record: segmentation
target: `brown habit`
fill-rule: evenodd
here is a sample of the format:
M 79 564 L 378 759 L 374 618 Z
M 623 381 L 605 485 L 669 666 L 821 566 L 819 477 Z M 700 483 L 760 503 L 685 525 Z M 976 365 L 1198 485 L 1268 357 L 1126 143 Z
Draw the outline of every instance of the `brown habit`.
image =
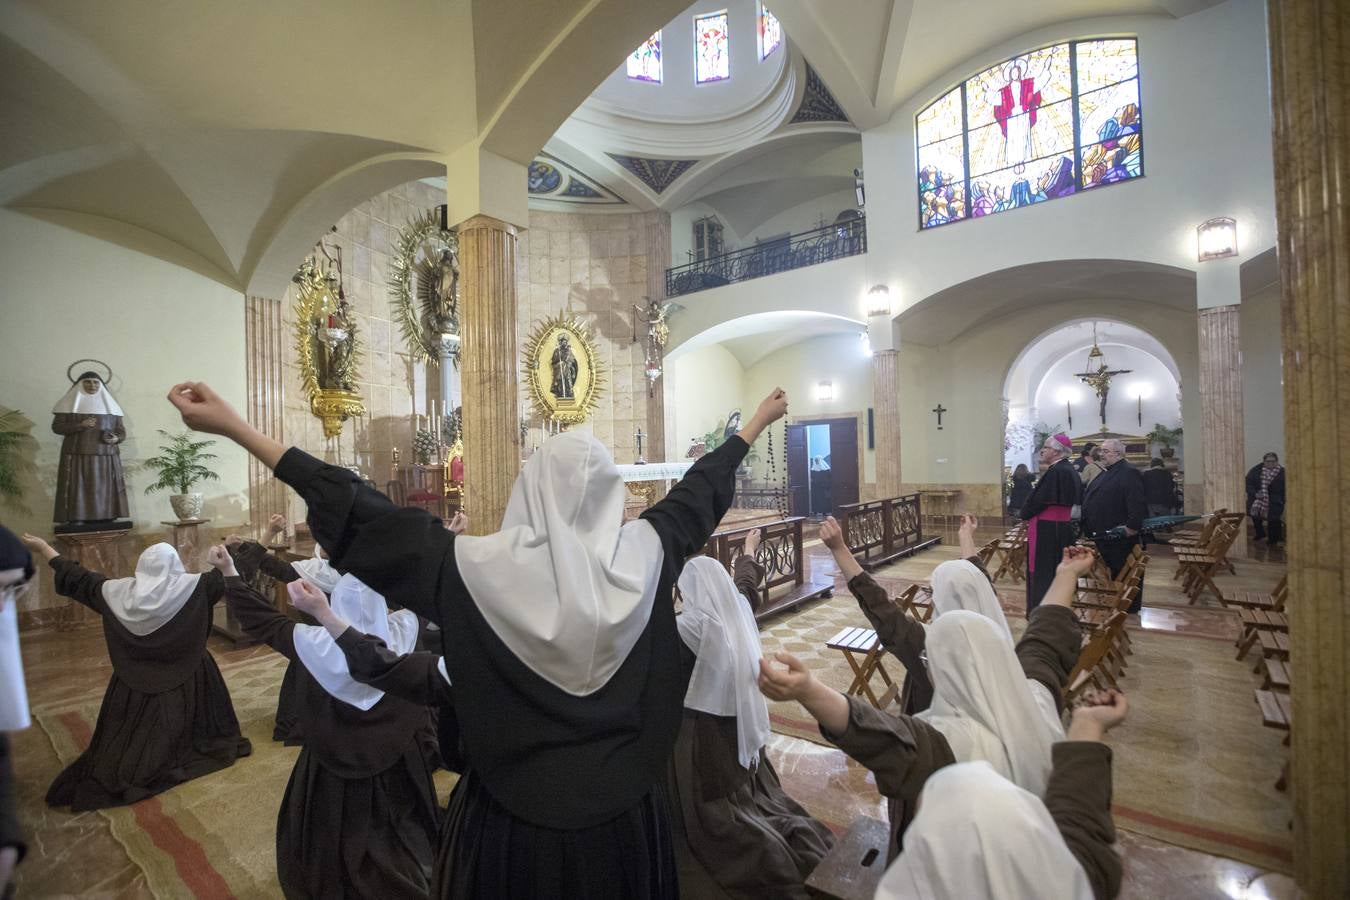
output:
M 53 521 L 57 523 L 110 520 L 128 517 L 129 511 L 119 447 L 126 435 L 122 416 L 106 414 L 58 413 L 53 415 L 52 432 L 64 436 L 59 464 Z M 86 427 L 84 423 L 90 419 L 95 421 L 94 427 Z

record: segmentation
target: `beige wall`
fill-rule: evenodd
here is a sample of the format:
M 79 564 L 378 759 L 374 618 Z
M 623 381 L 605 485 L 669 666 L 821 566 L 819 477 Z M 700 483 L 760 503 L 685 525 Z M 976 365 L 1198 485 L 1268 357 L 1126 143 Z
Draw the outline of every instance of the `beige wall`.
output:
M 517 250 L 518 352 L 522 350 L 535 322 L 569 310 L 590 324 L 599 346 L 600 358 L 608 368 L 607 386 L 590 421 L 576 428 L 590 431 L 610 448 L 617 463 L 631 463 L 636 460 L 634 433 L 639 426 L 648 433 L 648 392 L 642 343 L 633 343 L 633 306 L 650 293 L 649 274 L 662 272 L 669 263 L 669 237 L 654 241 L 653 234 L 668 235 L 662 227 L 669 215 L 662 212 L 619 214 L 573 214 L 532 210 Z M 530 423 L 529 444 L 540 441 L 540 419 L 531 408 L 522 383 L 519 407 Z
M 692 439 L 704 435 L 724 420 L 732 408 L 741 408 L 747 417 L 752 410 L 747 408 L 744 384 L 746 374 L 737 358 L 720 344 L 714 344 L 680 355 L 666 367 L 673 399 L 675 430 L 671 437 L 669 455 L 673 458 L 683 458 Z
M 1244 458 L 1247 467 L 1256 465 L 1266 452 L 1274 451 L 1284 458 L 1283 378 L 1280 318 L 1280 291 L 1277 284 L 1242 300 L 1241 310 L 1241 334 L 1243 409 L 1245 440 Z
M 49 535 L 61 438 L 50 431 L 50 409 L 67 390 L 66 369 L 76 358 L 94 357 L 113 367 L 112 391 L 124 411 L 127 439 L 121 448 L 130 511 L 139 548 L 166 535 L 161 520 L 174 518 L 165 492 L 143 493 L 153 478 L 138 465 L 156 452 L 162 440 L 156 429 L 178 433 L 184 426 L 164 397 L 177 380 L 204 379 L 234 404 L 242 406 L 245 392 L 243 294 L 179 266 L 7 210 L 0 210 L 0 269 L 4 278 L 3 323 L 0 327 L 0 407 L 20 409 L 32 424 L 32 438 L 21 445 L 23 505 L 0 504 L 0 521 L 13 530 Z M 217 528 L 233 527 L 248 520 L 246 456 L 235 446 L 220 441 L 212 450 L 220 457 L 210 465 L 221 479 L 198 486 L 206 498 L 204 513 Z M 53 602 L 44 590 L 42 597 L 30 596 L 26 608 Z

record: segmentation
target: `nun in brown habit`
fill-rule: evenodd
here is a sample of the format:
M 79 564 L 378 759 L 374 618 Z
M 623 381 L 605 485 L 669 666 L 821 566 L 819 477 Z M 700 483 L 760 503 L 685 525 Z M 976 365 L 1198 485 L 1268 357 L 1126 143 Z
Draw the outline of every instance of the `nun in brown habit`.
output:
M 100 614 L 113 669 L 89 747 L 55 779 L 46 796 L 48 805 L 80 811 L 134 803 L 183 782 L 227 767 L 251 752 L 251 743 L 242 736 L 225 682 L 207 647 L 214 605 L 225 592 L 224 578 L 217 572 L 187 574 L 175 549 L 166 543 L 155 544 L 142 553 L 133 577 L 110 579 L 60 555 L 42 539 L 25 534 L 24 543 L 46 558 L 54 571 L 56 591 Z
M 210 561 L 225 575 L 227 600 L 246 632 L 297 662 L 301 723 L 305 738 L 280 805 L 276 828 L 276 858 L 279 882 L 287 898 L 420 898 L 428 894 L 439 816 L 428 757 L 430 723 L 426 708 L 362 684 L 351 677 L 344 655 L 323 627 L 295 624 L 240 578 L 223 545 L 211 549 Z M 418 621 L 410 611 L 389 613 L 383 597 L 347 573 L 333 591 L 333 602 L 342 616 L 400 653 L 409 651 L 417 639 Z
M 683 720 L 669 768 L 668 787 L 682 898 L 807 898 L 805 879 L 834 844 L 832 833 L 785 793 L 765 748 L 770 732 L 767 704 L 756 683 L 762 649 L 752 610 L 754 587 L 763 575 L 747 545 L 747 554 L 738 558 L 735 582 L 718 560 L 702 555 L 687 561 L 678 583 L 683 608 L 675 620 L 684 646 L 684 663 L 692 670 L 684 704 Z

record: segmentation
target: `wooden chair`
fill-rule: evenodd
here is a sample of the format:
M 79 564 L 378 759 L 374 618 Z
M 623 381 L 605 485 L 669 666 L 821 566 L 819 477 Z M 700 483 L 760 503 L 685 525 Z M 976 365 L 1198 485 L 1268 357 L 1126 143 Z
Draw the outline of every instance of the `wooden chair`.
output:
M 1105 626 L 1093 632 L 1082 649 L 1078 660 L 1069 676 L 1065 700 L 1072 703 L 1090 684 L 1100 690 L 1108 686 L 1118 688 L 1115 673 L 1111 672 L 1108 660 L 1110 654 L 1124 628 L 1127 615 L 1119 611 L 1112 614 Z
M 1285 693 L 1290 693 L 1290 663 L 1273 658 L 1264 660 L 1265 672 L 1261 689 Z
M 827 647 L 842 652 L 854 673 L 854 679 L 845 693 L 849 696 L 865 696 L 870 704 L 879 709 L 885 709 L 899 694 L 900 684 L 892 680 L 882 664 L 884 649 L 875 631 L 859 627 L 845 628 L 825 643 Z M 880 698 L 874 691 L 870 681 L 874 675 L 879 675 L 885 686 Z
M 922 584 L 913 584 L 894 599 L 901 606 L 902 610 L 920 622 L 926 624 L 930 623 L 934 614 L 934 606 L 932 600 L 932 590 L 930 585 Z
M 996 582 L 1006 575 L 1016 582 L 1024 582 L 1028 543 L 1026 523 L 1021 523 L 1008 532 L 995 543 L 994 554 L 998 559 L 998 565 L 993 571 L 992 580 Z
M 1230 598 L 1221 598 L 1221 603 L 1226 607 L 1233 607 L 1252 610 L 1263 610 L 1273 612 L 1284 612 L 1288 589 L 1287 575 L 1280 580 L 1272 591 L 1268 593 L 1249 591 L 1238 591 Z
M 854 821 L 844 836 L 840 838 L 807 878 L 805 885 L 810 896 L 838 900 L 871 900 L 886 869 L 890 839 L 890 829 L 887 823 L 862 815 Z
M 1254 692 L 1256 701 L 1261 712 L 1264 726 L 1288 732 L 1292 729 L 1292 705 L 1289 694 L 1259 689 Z M 1276 790 L 1285 791 L 1288 785 L 1288 762 L 1286 761 L 1275 784 Z M 1289 744 L 1289 734 L 1285 735 L 1285 746 Z
M 1243 631 L 1235 643 L 1239 650 L 1237 657 L 1239 660 L 1243 659 L 1252 646 L 1258 642 L 1260 631 L 1271 631 L 1288 633 L 1289 625 L 1287 617 L 1284 613 L 1242 609 L 1238 612 Z
M 1223 593 L 1213 579 L 1225 565 L 1227 552 L 1240 530 L 1242 516 L 1231 514 L 1222 518 L 1213 530 L 1209 544 L 1202 550 L 1179 550 L 1175 553 L 1179 564 L 1173 580 L 1181 579 L 1183 592 L 1188 596 L 1190 604 L 1195 604 L 1208 589 L 1222 602 Z

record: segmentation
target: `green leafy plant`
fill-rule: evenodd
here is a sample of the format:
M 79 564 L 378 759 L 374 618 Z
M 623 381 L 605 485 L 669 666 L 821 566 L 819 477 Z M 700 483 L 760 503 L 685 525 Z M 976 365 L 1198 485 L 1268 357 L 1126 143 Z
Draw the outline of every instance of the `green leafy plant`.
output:
M 413 450 L 416 463 L 420 465 L 429 465 L 439 449 L 436 437 L 430 429 L 417 429 L 414 433 L 412 439 Z
M 1152 430 L 1145 436 L 1149 442 L 1159 444 L 1169 449 L 1174 447 L 1181 442 L 1183 431 L 1181 426 L 1170 428 L 1160 423 L 1155 423 Z
M 710 453 L 725 443 L 724 433 L 726 426 L 726 420 L 721 418 L 716 426 L 702 437 L 706 451 Z M 745 464 L 754 465 L 759 459 L 757 449 L 752 444 L 745 458 Z
M 1062 427 L 1058 424 L 1050 426 L 1043 422 L 1038 422 L 1033 427 L 1035 439 L 1034 449 L 1039 450 L 1052 435 L 1062 432 Z
M 21 495 L 21 489 L 18 480 L 18 463 L 11 455 L 25 436 L 24 432 L 18 430 L 23 418 L 22 413 L 17 410 L 13 410 L 0 416 L 0 497 L 13 500 Z
M 193 441 L 190 432 L 174 435 L 159 429 L 160 436 L 169 440 L 159 448 L 159 455 L 147 459 L 142 466 L 158 475 L 157 480 L 145 489 L 147 494 L 159 490 L 175 490 L 180 494 L 188 494 L 194 485 L 202 481 L 219 480 L 219 476 L 205 465 L 207 461 L 217 459 L 215 454 L 203 452 L 204 448 L 214 445 L 215 441 Z

